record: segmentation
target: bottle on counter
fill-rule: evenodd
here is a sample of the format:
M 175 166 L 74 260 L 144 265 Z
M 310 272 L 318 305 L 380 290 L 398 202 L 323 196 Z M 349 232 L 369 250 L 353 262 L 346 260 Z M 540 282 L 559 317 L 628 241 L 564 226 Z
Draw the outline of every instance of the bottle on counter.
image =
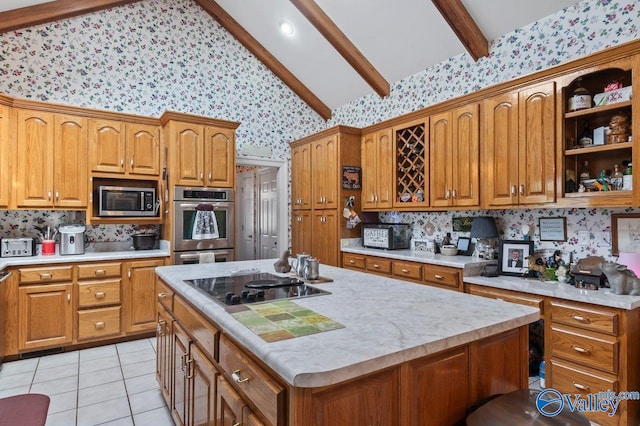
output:
M 568 108 L 569 112 L 577 111 L 579 110 L 591 108 L 592 104 L 592 97 L 590 92 L 582 86 L 582 78 L 578 78 L 576 83 L 576 87 L 572 93 L 568 101 Z
M 590 179 L 589 165 L 587 160 L 585 160 L 582 168 L 580 171 L 579 175 L 579 179 L 581 183 L 586 180 Z
M 613 172 L 610 179 L 611 183 L 611 186 L 613 190 L 621 190 L 623 185 L 623 174 L 620 170 L 619 165 L 615 163 Z
M 633 188 L 632 163 L 629 163 L 623 175 L 623 184 L 622 189 L 625 190 L 632 190 Z

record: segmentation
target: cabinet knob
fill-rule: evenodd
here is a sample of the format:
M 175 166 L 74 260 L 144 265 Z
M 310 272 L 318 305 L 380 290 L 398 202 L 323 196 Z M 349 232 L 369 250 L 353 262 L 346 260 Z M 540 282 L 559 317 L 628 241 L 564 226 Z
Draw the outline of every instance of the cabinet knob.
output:
M 94 325 L 96 330 L 100 330 L 105 328 L 105 322 L 101 322 L 96 322 Z
M 580 384 L 576 382 L 573 382 L 574 387 L 582 391 L 589 391 L 590 389 L 590 387 L 585 385 Z
M 586 348 L 584 348 L 577 346 L 572 346 L 573 350 L 577 352 L 583 354 L 588 355 L 590 354 L 590 350 Z
M 98 299 L 104 299 L 106 295 L 106 293 L 101 291 L 102 292 L 96 292 L 95 294 L 95 298 Z
M 401 271 L 402 272 L 406 274 L 408 274 L 410 271 L 408 269 L 404 268 L 402 268 Z
M 376 264 L 375 264 L 372 266 L 376 269 L 379 269 L 380 267 L 380 265 Z
M 511 196 L 515 196 L 516 194 L 516 185 L 511 185 Z
M 248 382 L 249 380 L 249 378 L 241 378 L 240 374 L 240 370 L 235 370 L 232 374 L 232 379 L 237 383 L 241 383 Z
M 352 259 L 350 259 L 349 262 L 351 264 L 355 264 L 355 261 Z
M 524 195 L 524 185 L 520 185 L 519 189 L 520 195 Z
M 574 315 L 573 318 L 574 320 L 585 323 L 589 323 L 590 322 L 589 319 L 578 315 Z
M 43 280 L 47 280 L 52 278 L 52 274 L 50 273 L 41 273 L 40 275 L 40 279 Z
M 98 269 L 94 271 L 94 274 L 97 276 L 101 276 L 106 274 L 106 271 L 103 269 Z
M 443 280 L 444 278 L 444 276 L 437 274 L 435 274 L 434 277 L 435 278 L 439 280 Z
M 166 298 L 167 294 L 166 296 L 166 293 L 159 293 L 157 296 L 158 299 L 160 300 Z

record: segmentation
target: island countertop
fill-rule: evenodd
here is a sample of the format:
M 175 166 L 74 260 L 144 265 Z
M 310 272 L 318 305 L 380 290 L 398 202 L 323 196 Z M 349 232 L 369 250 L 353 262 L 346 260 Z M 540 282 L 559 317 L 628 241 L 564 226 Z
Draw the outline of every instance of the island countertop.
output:
M 332 294 L 296 299 L 294 302 L 342 324 L 345 328 L 269 343 L 263 340 L 227 313 L 223 307 L 182 280 L 229 275 L 234 272 L 254 268 L 273 273 L 273 260 L 167 266 L 155 268 L 159 277 L 212 321 L 225 333 L 233 338 L 260 359 L 290 385 L 300 387 L 314 387 L 327 386 L 364 375 L 522 326 L 539 319 L 539 309 L 354 271 L 322 265 L 320 271 L 322 276 L 331 278 L 335 281 L 316 285 Z

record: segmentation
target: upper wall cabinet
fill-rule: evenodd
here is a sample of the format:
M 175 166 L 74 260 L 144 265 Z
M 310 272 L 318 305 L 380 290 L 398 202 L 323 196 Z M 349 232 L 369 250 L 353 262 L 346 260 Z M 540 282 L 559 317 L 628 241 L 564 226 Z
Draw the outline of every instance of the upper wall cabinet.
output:
M 0 105 L 0 142 L 0 168 L 0 190 L 0 207 L 5 207 L 9 206 L 11 185 L 12 179 L 8 178 L 10 175 L 10 142 L 10 129 L 11 125 L 10 120 L 10 107 L 4 105 Z
M 392 208 L 400 210 L 411 210 L 429 206 L 429 122 L 427 118 L 393 127 L 394 146 L 395 172 L 395 188 Z
M 435 115 L 430 117 L 430 203 L 431 207 L 465 207 L 478 206 L 480 202 L 479 173 L 480 154 L 479 145 L 479 107 L 476 103 Z
M 296 177 L 291 182 L 291 201 L 293 210 L 307 210 L 311 208 L 311 144 L 305 144 L 296 147 L 292 147 L 291 158 L 291 175 Z
M 87 119 L 82 117 L 21 109 L 15 109 L 16 131 L 16 164 L 20 165 L 15 171 L 16 207 L 42 207 L 79 208 L 87 206 L 88 182 L 86 163 L 87 153 Z
M 394 188 L 394 181 L 393 177 L 394 171 L 394 152 L 392 136 L 393 132 L 390 128 L 367 134 L 362 136 L 361 151 L 362 177 L 362 210 L 376 210 L 389 209 L 393 206 Z
M 160 170 L 160 126 L 131 123 L 126 123 L 114 120 L 90 119 L 90 128 L 89 155 L 91 171 L 95 173 L 102 173 L 134 178 L 139 177 L 146 178 L 159 176 Z
M 338 171 L 339 163 L 339 148 L 338 135 L 334 134 L 312 143 L 311 146 L 311 168 L 314 179 L 312 179 L 312 204 L 314 209 L 334 209 L 338 207 L 338 189 L 340 185 L 340 175 Z
M 555 127 L 555 83 L 550 82 L 488 98 L 484 103 L 484 170 L 482 174 L 485 185 L 483 197 L 487 207 L 553 203 L 555 199 L 555 162 L 554 155 L 555 139 L 554 135 Z
M 558 162 L 558 187 L 563 189 L 561 203 L 573 206 L 627 206 L 634 205 L 633 200 L 636 185 L 623 186 L 621 177 L 613 175 L 617 164 L 619 173 L 624 173 L 629 163 L 633 161 L 634 151 L 633 130 L 639 129 L 637 119 L 633 119 L 635 96 L 631 95 L 635 88 L 640 87 L 640 58 L 636 55 L 622 60 L 590 68 L 588 73 L 574 74 L 566 77 L 563 81 L 562 94 L 563 108 L 560 112 L 562 140 Z M 581 93 L 588 101 L 578 105 L 577 100 L 582 100 Z

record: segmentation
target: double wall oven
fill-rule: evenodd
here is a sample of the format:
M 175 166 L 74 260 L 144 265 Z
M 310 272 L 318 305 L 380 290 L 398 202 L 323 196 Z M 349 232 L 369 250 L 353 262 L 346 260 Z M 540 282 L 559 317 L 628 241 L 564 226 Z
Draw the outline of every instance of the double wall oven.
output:
M 174 190 L 174 227 L 173 264 L 189 264 L 200 263 L 202 258 L 210 261 L 213 256 L 216 262 L 234 261 L 234 194 L 232 189 L 203 188 L 176 186 Z

